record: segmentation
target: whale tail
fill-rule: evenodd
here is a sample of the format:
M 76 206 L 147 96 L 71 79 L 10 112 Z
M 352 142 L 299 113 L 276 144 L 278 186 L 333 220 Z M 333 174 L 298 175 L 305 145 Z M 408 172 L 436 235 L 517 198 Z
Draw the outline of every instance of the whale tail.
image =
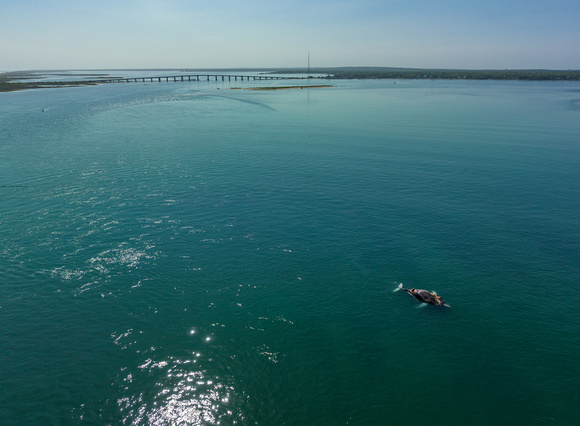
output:
M 397 288 L 394 290 L 392 291 L 395 292 L 396 292 L 402 289 L 403 289 L 403 285 L 401 284 L 399 284 Z

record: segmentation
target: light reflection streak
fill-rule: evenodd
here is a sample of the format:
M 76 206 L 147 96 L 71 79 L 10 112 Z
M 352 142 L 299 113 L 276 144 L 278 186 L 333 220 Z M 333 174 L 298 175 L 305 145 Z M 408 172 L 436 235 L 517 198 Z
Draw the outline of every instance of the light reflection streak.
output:
M 129 395 L 118 399 L 117 403 L 123 415 L 124 423 L 136 425 L 146 424 L 157 425 L 186 425 L 219 424 L 223 422 L 230 424 L 235 423 L 232 410 L 229 406 L 234 392 L 234 387 L 225 384 L 217 377 L 208 377 L 205 370 L 190 370 L 197 365 L 188 360 L 182 360 L 172 359 L 159 361 L 149 358 L 139 366 L 139 372 L 128 373 L 124 383 L 129 385 L 129 393 L 133 383 L 143 380 L 151 381 L 155 388 L 154 392 L 135 395 Z M 142 383 L 135 383 L 135 389 L 143 389 Z

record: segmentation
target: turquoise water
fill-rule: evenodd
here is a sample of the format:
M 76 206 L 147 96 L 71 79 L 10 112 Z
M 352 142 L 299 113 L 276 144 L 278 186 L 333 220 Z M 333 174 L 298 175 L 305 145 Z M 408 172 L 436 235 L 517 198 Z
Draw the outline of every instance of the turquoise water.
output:
M 335 88 L 271 91 L 229 90 L 233 86 L 256 86 L 254 82 L 135 83 L 0 93 L 0 424 L 258 424 L 262 425 L 501 424 L 577 424 L 580 408 L 580 310 L 580 84 L 558 82 L 382 81 L 330 81 Z M 452 308 L 423 307 L 403 292 L 392 292 L 398 284 L 437 291 Z M 262 82 L 258 85 L 289 85 L 285 82 Z

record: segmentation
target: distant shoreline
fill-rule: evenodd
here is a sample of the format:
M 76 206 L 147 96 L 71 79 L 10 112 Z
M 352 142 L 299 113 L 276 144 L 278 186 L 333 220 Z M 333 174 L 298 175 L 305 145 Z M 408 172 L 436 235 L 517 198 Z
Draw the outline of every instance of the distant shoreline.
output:
M 580 81 L 580 70 L 545 70 L 541 69 L 519 70 L 473 70 L 451 69 L 422 69 L 379 67 L 339 67 L 335 68 L 315 68 L 308 70 L 312 74 L 325 74 L 330 75 L 332 79 L 438 79 L 453 80 L 457 79 L 476 80 L 510 80 L 533 81 Z M 273 74 L 290 73 L 308 73 L 304 68 L 275 70 Z
M 0 81 L 0 92 L 7 92 L 42 88 L 65 87 L 78 87 L 82 86 L 97 85 L 101 83 L 89 82 L 76 81 L 66 82 L 21 82 L 17 83 L 7 82 Z
M 307 70 L 303 68 L 265 69 L 260 70 L 260 74 L 299 74 L 308 75 L 308 80 L 349 79 L 392 79 L 396 80 L 411 79 L 474 80 L 551 81 L 580 81 L 580 70 L 464 70 L 430 69 L 391 68 L 383 67 L 339 67 L 335 68 L 319 68 Z M 6 92 L 40 88 L 65 87 L 76 87 L 110 83 L 107 81 L 98 81 L 102 78 L 113 79 L 122 77 L 112 77 L 101 70 L 97 72 L 81 71 L 66 73 L 62 70 L 56 71 L 21 71 L 0 73 L 0 92 Z M 40 75 L 46 76 L 50 75 L 59 76 L 82 77 L 86 80 L 70 81 L 33 81 Z M 264 88 L 256 88 L 253 90 L 279 90 L 275 87 L 266 87 Z M 117 74 L 121 71 L 138 71 L 136 70 L 115 70 Z M 313 74 L 324 75 L 323 77 L 312 77 Z M 240 71 L 235 69 L 223 70 L 226 71 Z M 324 84 L 317 87 L 326 87 Z
M 100 83 L 92 81 L 60 81 L 56 82 L 38 81 L 34 81 L 34 79 L 40 72 L 28 71 L 19 71 L 17 72 L 12 72 L 0 73 L 0 92 L 7 92 L 24 90 L 41 88 L 62 87 L 75 87 L 89 85 L 95 85 Z M 103 76 L 103 74 L 89 73 L 80 73 L 62 74 L 53 71 L 40 74 L 43 75 L 49 75 L 60 76 L 67 75 L 74 76 L 93 77 L 98 78 Z M 22 81 L 14 82 L 14 80 L 26 80 Z

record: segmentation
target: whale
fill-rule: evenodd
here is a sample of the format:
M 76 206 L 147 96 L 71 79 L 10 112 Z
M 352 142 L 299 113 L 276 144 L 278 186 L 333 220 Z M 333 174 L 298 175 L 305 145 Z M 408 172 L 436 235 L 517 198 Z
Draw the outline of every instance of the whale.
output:
M 394 291 L 402 290 L 406 292 L 417 300 L 424 303 L 430 304 L 436 306 L 438 306 L 451 307 L 443 301 L 442 297 L 437 295 L 436 293 L 421 289 L 417 289 L 413 288 L 409 289 L 404 288 L 401 283 Z

